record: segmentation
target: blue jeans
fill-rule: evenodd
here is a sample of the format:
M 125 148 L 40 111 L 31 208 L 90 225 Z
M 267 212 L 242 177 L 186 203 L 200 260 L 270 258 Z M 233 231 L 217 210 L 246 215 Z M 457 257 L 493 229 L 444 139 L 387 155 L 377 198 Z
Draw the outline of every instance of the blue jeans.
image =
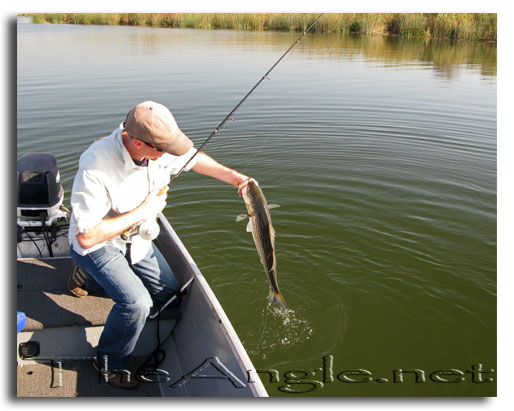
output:
M 153 242 L 152 246 L 146 256 L 138 263 L 130 265 L 129 250 L 126 257 L 118 248 L 107 246 L 89 253 L 84 256 L 78 254 L 71 248 L 70 253 L 74 264 L 88 273 L 86 289 L 91 292 L 100 287 L 115 303 L 110 312 L 107 319 L 97 347 L 97 357 L 102 367 L 110 370 L 119 369 L 125 369 L 145 323 L 152 306 L 163 304 L 175 293 L 179 291 L 180 287 L 171 269 Z

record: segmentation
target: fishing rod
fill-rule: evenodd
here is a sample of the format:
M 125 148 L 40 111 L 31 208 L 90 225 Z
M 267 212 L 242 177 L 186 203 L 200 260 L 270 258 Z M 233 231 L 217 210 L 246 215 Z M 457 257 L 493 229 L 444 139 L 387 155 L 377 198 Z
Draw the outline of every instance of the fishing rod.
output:
M 195 153 L 185 164 L 179 171 L 178 173 L 173 176 L 168 184 L 169 187 L 182 173 L 195 157 L 212 139 L 229 120 L 233 120 L 233 115 L 254 91 L 265 79 L 269 79 L 269 75 L 275 68 L 304 36 L 311 31 L 323 15 L 322 12 L 314 21 L 296 40 L 278 60 L 273 65 L 264 75 L 224 119 L 201 145 Z
M 234 108 L 216 128 L 212 132 L 191 157 L 171 179 L 167 186 L 169 187 L 182 173 L 196 156 L 212 139 L 229 120 L 233 120 L 233 115 L 255 90 L 265 79 L 269 79 L 269 75 L 275 68 L 306 34 L 310 32 L 323 15 L 323 12 L 312 23 L 295 41 L 252 88 Z M 128 239 L 130 235 L 139 225 L 137 224 L 130 228 L 121 235 L 124 240 Z M 158 195 L 162 195 L 166 191 L 167 187 L 165 186 L 159 191 Z M 151 236 L 150 232 L 154 230 L 150 230 L 148 235 Z

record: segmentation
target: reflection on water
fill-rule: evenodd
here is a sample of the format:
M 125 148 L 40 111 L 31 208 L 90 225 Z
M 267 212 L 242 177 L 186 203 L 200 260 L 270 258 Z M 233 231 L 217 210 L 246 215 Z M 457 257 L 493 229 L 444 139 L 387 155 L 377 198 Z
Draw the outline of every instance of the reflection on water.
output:
M 352 59 L 352 57 L 365 58 L 369 61 L 379 62 L 385 65 L 393 65 L 401 67 L 414 63 L 423 63 L 432 66 L 440 76 L 449 79 L 457 75 L 461 66 L 479 68 L 483 76 L 496 76 L 497 70 L 497 53 L 496 43 L 471 41 L 454 41 L 423 38 L 415 39 L 403 39 L 399 37 L 369 36 L 345 36 L 332 34 L 334 35 L 314 35 L 305 40 L 306 54 L 318 58 Z

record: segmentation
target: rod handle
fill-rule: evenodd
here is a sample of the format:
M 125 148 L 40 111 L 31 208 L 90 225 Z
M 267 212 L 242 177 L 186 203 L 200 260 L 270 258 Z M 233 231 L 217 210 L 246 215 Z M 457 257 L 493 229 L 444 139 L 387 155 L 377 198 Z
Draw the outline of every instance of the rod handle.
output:
M 135 224 L 129 228 L 120 235 L 121 237 L 124 241 L 128 240 L 133 230 L 135 230 L 138 224 Z M 166 185 L 162 188 L 161 188 L 157 195 L 159 196 L 165 194 L 168 189 L 168 186 Z
M 133 226 L 129 228 L 124 232 L 120 235 L 121 237 L 124 241 L 128 240 L 133 229 L 135 229 L 136 225 Z

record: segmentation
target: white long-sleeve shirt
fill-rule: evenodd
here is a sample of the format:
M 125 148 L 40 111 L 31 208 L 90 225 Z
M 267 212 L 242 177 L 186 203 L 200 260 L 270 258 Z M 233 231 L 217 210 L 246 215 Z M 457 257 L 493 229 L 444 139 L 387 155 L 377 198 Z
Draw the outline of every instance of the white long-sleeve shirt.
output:
M 159 190 L 169 183 L 171 174 L 176 174 L 197 150 L 192 148 L 189 152 L 181 156 L 176 156 L 166 153 L 156 160 L 148 160 L 148 166 L 138 166 L 134 162 L 122 141 L 122 125 L 108 136 L 93 143 L 81 156 L 79 162 L 79 168 L 74 180 L 71 197 L 72 216 L 70 221 L 69 236 L 69 241 L 76 253 L 83 255 L 107 245 L 116 247 L 125 253 L 126 249 L 126 241 L 119 236 L 94 246 L 88 249 L 83 249 L 79 244 L 76 237 L 78 233 L 84 233 L 96 226 L 106 217 L 113 217 L 132 210 L 141 204 L 150 193 Z M 150 242 L 137 235 L 132 238 L 132 262 L 145 255 L 145 248 L 149 247 Z M 187 167 L 185 171 L 191 170 L 196 163 L 196 156 Z

